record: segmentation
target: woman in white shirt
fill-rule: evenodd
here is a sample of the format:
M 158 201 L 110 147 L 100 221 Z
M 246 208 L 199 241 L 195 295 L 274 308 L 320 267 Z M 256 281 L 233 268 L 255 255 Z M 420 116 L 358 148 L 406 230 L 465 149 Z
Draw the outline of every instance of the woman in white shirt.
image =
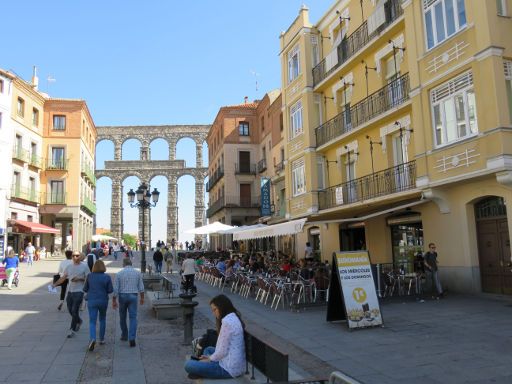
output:
M 219 295 L 210 300 L 210 307 L 216 319 L 218 338 L 216 347 L 208 347 L 203 351 L 203 355 L 197 360 L 190 359 L 185 365 L 185 369 L 191 379 L 201 378 L 224 379 L 232 378 L 242 375 L 246 369 L 246 362 L 244 332 L 244 325 L 239 314 L 228 297 L 224 295 Z

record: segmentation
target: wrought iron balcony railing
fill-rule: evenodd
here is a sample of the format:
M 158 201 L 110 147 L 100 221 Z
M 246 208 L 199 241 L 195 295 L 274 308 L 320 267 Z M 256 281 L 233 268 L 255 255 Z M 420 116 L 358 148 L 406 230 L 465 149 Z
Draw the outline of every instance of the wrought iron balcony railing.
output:
M 32 153 L 31 155 L 30 153 L 29 165 L 30 165 L 37 168 L 42 168 L 42 159 L 41 157 L 37 155 Z
M 281 173 L 280 172 L 284 171 L 284 162 L 282 161 L 274 165 L 275 168 L 275 172 L 277 173 Z
M 258 171 L 258 173 L 261 173 L 267 169 L 267 166 L 266 159 L 264 158 L 260 160 L 257 165 Z
M 385 112 L 406 102 L 409 98 L 409 74 L 407 73 L 396 79 L 359 102 L 355 104 L 349 109 L 340 113 L 315 129 L 316 141 L 317 147 L 321 146 L 329 141 L 350 131 L 368 121 Z
M 67 170 L 68 168 L 67 160 L 65 159 L 48 159 L 47 161 L 46 170 Z
M 364 48 L 369 42 L 377 37 L 385 28 L 391 24 L 403 14 L 403 10 L 401 6 L 402 0 L 389 0 L 384 4 L 385 14 L 385 22 L 382 24 L 375 30 L 369 34 L 368 29 L 367 20 L 349 36 L 345 39 L 343 39 L 336 49 L 338 58 L 337 63 L 331 68 L 327 69 L 326 64 L 326 59 L 323 60 L 313 68 L 313 81 L 314 87 L 316 86 L 333 73 L 339 67 L 358 52 Z
M 67 194 L 62 192 L 51 192 L 45 194 L 41 201 L 41 204 L 51 205 L 54 204 L 60 204 L 58 205 L 66 204 L 67 198 Z
M 38 204 L 39 200 L 39 192 L 31 188 L 26 188 L 13 184 L 11 190 L 11 199 L 18 199 L 34 203 Z
M 219 199 L 212 203 L 210 203 L 206 213 L 207 218 L 209 218 L 211 217 L 217 212 L 224 207 L 224 196 L 221 196 Z
M 30 154 L 29 151 L 20 147 L 15 146 L 13 150 L 12 158 L 18 160 L 25 162 L 28 162 L 30 158 Z
M 416 167 L 415 160 L 407 163 L 402 164 L 371 174 L 327 188 L 319 192 L 318 197 L 320 210 L 341 206 L 378 197 L 408 190 L 415 188 L 416 172 Z
M 94 174 L 94 170 L 89 167 L 82 165 L 81 172 L 90 182 L 94 187 L 96 184 L 96 178 Z
M 260 196 L 248 196 L 250 197 L 242 196 L 223 196 L 211 204 L 207 210 L 207 217 L 209 218 L 215 214 L 215 213 L 224 208 L 260 208 Z
M 254 163 L 236 163 L 235 166 L 235 174 L 251 174 L 255 175 L 256 173 L 256 164 Z
M 214 185 L 216 185 L 219 180 L 224 176 L 224 173 L 223 168 L 218 168 L 209 178 L 209 179 L 206 185 L 206 191 L 208 192 L 212 189 Z
M 82 208 L 84 208 L 93 215 L 96 214 L 96 206 L 88 197 L 84 197 L 81 204 Z

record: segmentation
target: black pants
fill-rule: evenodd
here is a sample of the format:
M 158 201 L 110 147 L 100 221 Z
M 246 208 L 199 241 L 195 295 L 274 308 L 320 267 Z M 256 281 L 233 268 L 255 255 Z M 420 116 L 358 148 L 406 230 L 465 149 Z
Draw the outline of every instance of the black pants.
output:
M 61 288 L 60 295 L 60 300 L 63 301 L 65 299 L 66 293 L 68 282 L 70 280 L 66 279 L 63 283 L 60 284 Z
M 185 279 L 185 290 L 192 290 L 194 286 L 194 280 L 195 274 L 187 274 L 189 275 L 184 275 Z

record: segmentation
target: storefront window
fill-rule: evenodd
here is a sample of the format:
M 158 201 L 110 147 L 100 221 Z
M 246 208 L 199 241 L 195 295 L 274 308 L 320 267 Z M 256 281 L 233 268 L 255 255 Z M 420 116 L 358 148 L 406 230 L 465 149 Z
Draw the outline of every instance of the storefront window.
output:
M 414 272 L 414 257 L 418 251 L 423 251 L 423 241 L 424 243 L 422 223 L 418 222 L 419 223 L 412 223 L 392 225 L 391 229 L 393 252 L 393 262 L 398 268 L 402 269 L 402 265 L 406 273 L 410 273 Z

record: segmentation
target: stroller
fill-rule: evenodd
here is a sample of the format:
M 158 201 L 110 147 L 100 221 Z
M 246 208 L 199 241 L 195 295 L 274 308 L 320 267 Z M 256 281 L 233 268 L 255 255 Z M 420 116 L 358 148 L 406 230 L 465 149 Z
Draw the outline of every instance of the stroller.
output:
M 0 267 L 0 280 L 2 281 L 1 286 L 4 287 L 8 282 L 7 274 L 5 268 L 4 266 Z M 19 270 L 17 267 L 15 273 L 14 271 L 13 283 L 17 288 L 19 284 Z

